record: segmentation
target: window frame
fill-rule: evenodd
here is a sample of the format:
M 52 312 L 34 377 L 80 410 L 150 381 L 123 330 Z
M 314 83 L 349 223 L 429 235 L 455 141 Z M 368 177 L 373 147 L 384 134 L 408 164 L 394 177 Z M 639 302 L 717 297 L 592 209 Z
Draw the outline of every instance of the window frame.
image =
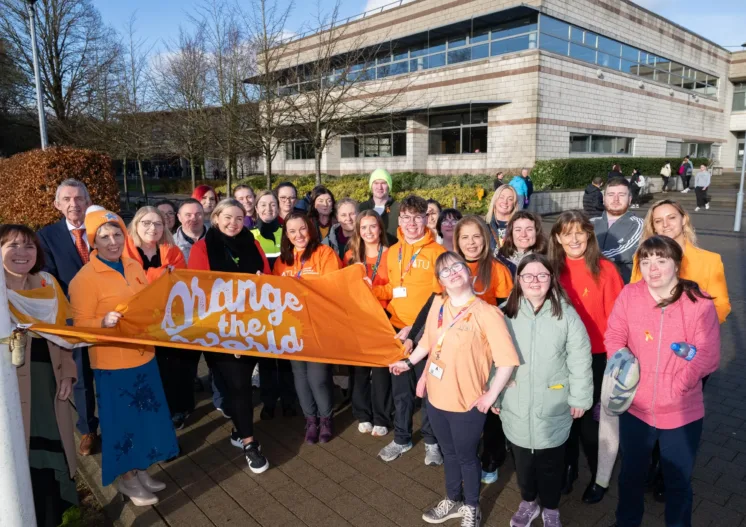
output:
M 363 125 L 360 132 L 352 134 L 345 134 L 340 137 L 340 159 L 347 159 L 391 158 L 407 156 L 407 129 L 405 120 L 401 119 L 392 121 L 388 130 L 375 130 L 376 127 L 386 123 L 382 121 L 371 122 Z M 378 155 L 372 156 L 367 155 L 368 151 L 368 146 L 374 138 L 377 145 L 377 149 Z M 388 139 L 389 155 L 381 155 L 381 141 L 383 138 Z M 345 155 L 345 142 L 353 148 L 354 155 Z M 403 145 L 403 152 L 397 153 L 397 145 Z
M 489 153 L 489 114 L 487 109 L 474 109 L 476 110 L 443 112 L 430 115 L 428 121 L 428 156 L 441 156 L 446 155 L 450 156 L 461 155 L 479 155 Z M 442 138 L 444 133 L 451 134 L 458 129 L 458 152 L 454 152 L 442 151 L 439 147 L 438 151 L 434 151 L 433 144 L 433 140 L 436 134 L 440 134 L 441 139 L 439 145 L 443 145 Z M 433 118 L 443 118 L 447 116 L 458 116 L 459 125 L 449 124 L 445 126 L 433 126 L 432 123 Z M 472 146 L 475 130 L 479 130 L 480 135 L 484 131 L 485 143 L 484 147 L 478 152 L 474 152 Z M 475 113 L 479 121 L 475 123 Z M 463 150 L 468 143 L 468 151 Z M 482 113 L 485 117 L 480 117 Z
M 635 137 L 620 135 L 612 135 L 596 133 L 578 132 L 570 132 L 568 150 L 569 156 L 595 156 L 599 157 L 608 156 L 634 156 L 635 141 Z M 606 141 L 610 141 L 611 147 L 611 151 L 607 152 L 599 151 L 593 151 L 597 143 L 593 142 L 595 138 Z M 572 139 L 581 138 L 585 138 L 586 149 L 583 151 L 574 151 L 572 146 L 576 143 Z M 626 152 L 622 153 L 618 152 L 618 146 L 620 141 L 625 141 L 626 148 Z
M 300 161 L 315 160 L 315 149 L 311 141 L 303 139 L 294 139 L 285 141 L 285 161 Z M 303 156 L 310 156 L 311 157 L 305 157 Z

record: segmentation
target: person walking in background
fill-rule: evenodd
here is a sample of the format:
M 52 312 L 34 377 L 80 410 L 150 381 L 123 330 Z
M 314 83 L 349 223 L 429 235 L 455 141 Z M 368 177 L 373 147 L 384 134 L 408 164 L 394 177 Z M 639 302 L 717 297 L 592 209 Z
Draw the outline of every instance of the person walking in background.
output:
M 446 250 L 454 252 L 455 243 L 454 234 L 455 227 L 459 221 L 463 216 L 459 210 L 454 208 L 446 208 L 441 213 L 437 221 L 436 228 L 436 232 L 441 241 L 440 243 L 443 245 Z
M 660 444 L 662 474 L 666 489 L 665 512 L 665 525 L 691 526 L 693 501 L 691 480 L 702 431 L 705 412 L 703 400 L 703 378 L 717 370 L 720 357 L 720 331 L 716 309 L 711 299 L 695 282 L 684 279 L 680 276 L 684 256 L 680 245 L 667 236 L 652 236 L 642 243 L 637 254 L 637 264 L 642 280 L 624 288 L 611 313 L 605 337 L 605 346 L 609 358 L 622 348 L 628 348 L 639 362 L 640 378 L 636 393 L 627 412 L 621 414 L 618 419 L 622 463 L 619 478 L 619 500 L 616 512 L 616 526 L 621 527 L 638 527 L 643 521 L 645 488 L 649 464 L 656 442 Z M 679 356 L 671 350 L 674 343 L 685 343 L 696 348 L 696 355 L 685 357 Z
M 581 211 L 566 211 L 561 214 L 552 228 L 549 244 L 549 257 L 554 270 L 558 273 L 560 283 L 566 291 L 571 302 L 586 327 L 591 343 L 593 380 L 593 411 L 585 414 L 574 422 L 565 452 L 565 471 L 562 493 L 569 494 L 578 475 L 578 462 L 581 443 L 592 474 L 584 495 L 593 492 L 598 460 L 598 422 L 601 410 L 599 405 L 602 380 L 606 364 L 606 355 L 603 340 L 608 318 L 616 299 L 624 284 L 616 266 L 602 256 L 591 221 Z
M 501 185 L 505 184 L 504 179 L 504 172 L 502 171 L 498 171 L 495 176 L 494 180 L 493 181 L 493 190 L 497 190 Z
M 24 365 L 14 368 L 17 378 L 30 472 L 37 525 L 41 527 L 56 527 L 63 523 L 63 515 L 66 510 L 78 504 L 78 496 L 74 479 L 77 465 L 72 408 L 69 401 L 77 375 L 77 368 L 71 350 L 62 348 L 50 340 L 30 334 L 26 344 Z M 16 324 L 40 321 L 46 323 L 65 323 L 69 315 L 69 305 L 60 286 L 51 274 L 41 271 L 44 264 L 44 254 L 37 237 L 27 226 L 7 224 L 0 226 L 0 247 L 11 321 Z
M 461 527 L 477 527 L 481 525 L 481 513 L 479 501 L 481 471 L 477 451 L 487 413 L 508 381 L 519 361 L 501 311 L 476 297 L 472 277 L 465 260 L 455 253 L 447 252 L 440 255 L 435 262 L 435 272 L 445 292 L 435 298 L 429 313 L 423 336 L 414 352 L 408 358 L 389 366 L 396 378 L 413 370 L 420 362 L 425 362 L 424 372 L 417 383 L 416 392 L 419 397 L 428 397 L 427 412 L 436 437 L 443 451 L 446 482 L 446 498 L 423 514 L 423 520 L 429 523 L 442 523 L 452 518 L 462 518 Z M 492 365 L 498 368 L 490 386 L 486 388 Z
M 84 222 L 86 209 L 92 204 L 87 189 L 83 183 L 74 179 L 65 179 L 56 190 L 54 207 L 63 214 L 63 219 L 40 230 L 37 235 L 44 254 L 44 270 L 56 278 L 66 296 L 70 283 L 83 266 L 89 262 L 90 248 Z M 77 427 L 81 435 L 78 453 L 86 457 L 97 450 L 100 442 L 98 434 L 99 421 L 95 414 L 96 406 L 94 387 L 94 375 L 91 367 L 88 348 L 81 347 L 73 349 L 73 356 L 77 369 L 76 381 L 73 391 L 73 398 L 78 416 Z
M 660 169 L 660 174 L 663 180 L 662 193 L 668 193 L 668 188 L 669 182 L 672 172 L 671 164 L 668 162 Z
M 400 207 L 390 194 L 392 191 L 392 178 L 388 171 L 384 169 L 376 169 L 371 174 L 369 178 L 369 185 L 371 192 L 371 198 L 367 201 L 360 204 L 359 211 L 362 212 L 366 210 L 375 210 L 381 217 L 386 230 L 386 234 L 390 245 L 395 244 L 398 240 L 397 236 Z
M 639 208 L 640 196 L 641 192 L 645 185 L 645 177 L 641 174 L 637 168 L 634 168 L 630 180 L 631 202 L 630 208 Z
M 340 269 L 342 264 L 335 252 L 329 247 L 321 244 L 318 235 L 318 228 L 311 222 L 310 218 L 301 212 L 294 212 L 286 216 L 283 228 L 280 257 L 276 260 L 272 271 L 275 276 L 282 276 L 305 280 L 317 278 Z M 325 443 L 330 441 L 333 435 L 333 395 L 332 366 L 328 364 L 302 361 L 291 361 L 296 391 L 306 420 L 305 437 L 306 444 Z
M 296 187 L 291 182 L 282 182 L 275 188 L 274 193 L 278 201 L 279 209 L 278 219 L 281 225 L 287 216 L 295 210 L 295 207 L 298 200 Z
M 188 265 L 189 269 L 251 274 L 270 274 L 271 270 L 266 257 L 259 243 L 244 225 L 244 209 L 236 199 L 228 198 L 218 203 L 211 216 L 211 225 L 204 239 L 197 242 L 192 250 Z M 210 352 L 205 354 L 205 358 L 213 373 L 213 377 L 219 378 L 225 388 L 226 400 L 223 401 L 224 407 L 230 415 L 235 427 L 231 435 L 231 443 L 235 446 L 241 448 L 249 468 L 255 474 L 264 473 L 269 467 L 269 463 L 262 452 L 260 443 L 254 436 L 253 415 L 252 376 L 258 357 L 236 355 L 225 353 Z
M 679 168 L 679 174 L 681 177 L 683 189 L 681 192 L 684 193 L 688 193 L 690 190 L 690 183 L 691 177 L 693 173 L 693 165 L 689 158 L 689 156 L 685 156 Z
M 604 212 L 604 194 L 602 190 L 603 182 L 603 178 L 599 176 L 596 176 L 584 191 L 583 202 L 583 209 L 590 219 L 599 216 Z
M 331 247 L 343 262 L 347 251 L 349 240 L 355 235 L 355 222 L 358 211 L 358 202 L 351 198 L 344 198 L 336 203 L 336 222 L 330 229 L 328 234 L 322 241 L 323 244 Z
M 493 195 L 485 219 L 490 230 L 490 247 L 493 255 L 497 255 L 498 250 L 503 244 L 506 235 L 506 231 L 508 223 L 517 209 L 517 201 L 518 197 L 515 188 L 510 185 L 503 185 L 498 188 Z
M 614 164 L 611 171 L 607 174 L 607 181 L 611 179 L 619 177 L 623 177 L 622 170 L 619 164 Z
M 590 219 L 603 256 L 615 263 L 625 283 L 629 283 L 633 268 L 634 255 L 641 239 L 643 228 L 643 221 L 629 211 L 632 199 L 629 188 L 634 185 L 623 178 L 613 178 L 607 184 L 604 199 L 604 211 L 602 216 Z
M 98 407 L 101 420 L 102 440 L 102 485 L 109 485 L 119 476 L 117 490 L 138 506 L 155 505 L 160 499 L 153 493 L 165 490 L 165 484 L 150 477 L 146 469 L 153 464 L 178 456 L 179 451 L 153 348 L 128 345 L 122 347 L 106 344 L 97 344 L 90 347 L 90 358 L 96 381 Z M 85 225 L 89 245 L 94 249 L 88 262 L 71 281 L 69 288 L 74 326 L 95 328 L 114 328 L 123 316 L 115 308 L 146 288 L 148 281 L 142 266 L 134 260 L 122 256 L 126 239 L 126 227 L 120 217 L 105 209 L 86 214 Z
M 381 216 L 373 210 L 365 210 L 356 217 L 354 232 L 348 243 L 349 249 L 344 256 L 343 261 L 345 266 L 360 264 L 366 267 L 366 281 L 385 310 L 392 297 L 392 286 L 389 280 L 388 265 L 388 241 Z M 358 421 L 358 432 L 371 434 L 376 437 L 386 436 L 392 426 L 393 402 L 391 392 L 391 380 L 388 368 L 383 367 L 377 368 L 354 366 L 352 370 L 352 414 Z
M 516 210 L 521 210 L 527 207 L 527 202 L 529 194 L 528 184 L 527 186 L 528 169 L 523 168 L 519 176 L 512 177 L 509 184 L 516 191 Z
M 711 182 L 711 174 L 707 169 L 706 165 L 702 164 L 700 167 L 700 171 L 695 175 L 695 180 L 694 182 L 696 198 L 696 205 L 695 212 L 698 212 L 703 207 L 709 211 L 709 199 L 707 195 L 707 190 Z
M 155 203 L 155 207 L 162 213 L 166 221 L 166 228 L 172 235 L 175 234 L 180 224 L 177 217 L 178 208 L 176 206 L 171 200 L 163 199 Z
M 257 216 L 255 208 L 256 198 L 255 192 L 250 186 L 243 184 L 235 186 L 233 194 L 235 199 L 244 207 L 246 215 L 244 219 L 244 226 L 251 230 L 255 225 L 257 220 Z
M 203 208 L 204 218 L 205 216 L 204 224 L 208 229 L 210 226 L 210 220 L 212 213 L 216 206 L 218 201 L 217 198 L 217 194 L 211 186 L 207 185 L 199 185 L 194 190 L 191 197 L 199 201 Z
M 565 448 L 574 420 L 580 419 L 592 407 L 593 389 L 590 341 L 584 325 L 558 281 L 546 256 L 536 253 L 525 257 L 518 266 L 516 285 L 503 309 L 506 322 L 518 354 L 520 366 L 514 371 L 512 380 L 495 405 L 495 413 L 499 413 L 506 436 L 511 443 L 522 500 L 510 523 L 511 527 L 527 527 L 541 514 L 545 527 L 561 527 L 558 508 L 561 496 L 565 458 Z

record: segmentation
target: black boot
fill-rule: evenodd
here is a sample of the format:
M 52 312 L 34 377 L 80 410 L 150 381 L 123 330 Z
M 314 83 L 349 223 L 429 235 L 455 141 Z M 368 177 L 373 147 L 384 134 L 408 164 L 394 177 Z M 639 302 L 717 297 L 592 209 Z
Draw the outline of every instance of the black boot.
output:
M 578 468 L 572 465 L 568 465 L 565 470 L 563 481 L 563 486 L 561 491 L 564 496 L 571 493 L 573 489 L 573 485 L 574 481 L 578 478 Z
M 607 489 L 593 482 L 586 489 L 582 497 L 582 501 L 587 504 L 595 504 L 600 502 L 604 497 Z

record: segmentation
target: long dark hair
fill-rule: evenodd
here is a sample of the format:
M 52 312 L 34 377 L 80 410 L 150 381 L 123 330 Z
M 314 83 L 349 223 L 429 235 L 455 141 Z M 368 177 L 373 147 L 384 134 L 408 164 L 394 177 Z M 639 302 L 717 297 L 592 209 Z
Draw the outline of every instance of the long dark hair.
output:
M 683 258 L 683 251 L 678 243 L 667 236 L 656 235 L 647 239 L 641 244 L 636 252 L 635 259 L 638 273 L 640 269 L 640 261 L 645 258 L 651 257 L 659 257 L 667 259 L 672 259 L 676 268 L 677 276 L 679 276 L 681 265 Z M 696 302 L 700 299 L 712 299 L 713 297 L 702 291 L 696 282 L 679 277 L 679 281 L 671 292 L 673 294 L 668 298 L 658 303 L 656 307 L 663 308 L 676 302 L 681 298 L 682 294 L 686 294 L 690 301 Z
M 303 221 L 308 231 L 309 239 L 308 243 L 301 256 L 302 259 L 308 260 L 320 245 L 318 231 L 304 212 L 293 212 L 289 213 L 284 221 L 280 246 L 280 260 L 287 265 L 294 265 L 294 247 L 287 234 L 288 223 L 293 220 L 300 219 Z
M 308 214 L 308 216 L 314 224 L 319 224 L 319 214 L 315 207 L 315 203 L 317 198 L 324 195 L 329 195 L 331 198 L 331 211 L 329 221 L 329 226 L 335 223 L 336 217 L 335 219 L 336 203 L 335 198 L 332 192 L 320 184 L 312 189 L 310 197 L 310 204 Z
M 547 239 L 543 232 L 542 223 L 540 217 L 535 213 L 524 210 L 520 210 L 515 213 L 507 225 L 505 237 L 502 245 L 499 250 L 499 254 L 507 258 L 512 257 L 517 250 L 513 238 L 513 227 L 516 221 L 523 219 L 531 220 L 534 224 L 536 233 L 536 239 L 535 243 L 531 249 L 532 252 L 541 253 L 545 253 L 547 249 Z
M 559 273 L 553 269 L 548 258 L 544 254 L 532 253 L 521 260 L 520 264 L 518 265 L 514 287 L 503 309 L 503 313 L 509 318 L 515 318 L 519 312 L 521 300 L 524 296 L 520 277 L 522 272 L 529 263 L 539 263 L 547 269 L 550 275 L 550 286 L 545 299 L 549 299 L 552 307 L 552 316 L 561 320 L 563 315 L 562 306 L 562 301 L 571 304 L 566 292 L 557 279 Z
M 477 260 L 477 268 L 475 274 L 483 289 L 482 294 L 489 288 L 492 281 L 492 271 L 495 260 L 490 249 L 490 234 L 489 229 L 486 223 L 482 218 L 475 215 L 467 215 L 458 222 L 454 230 L 453 239 L 453 245 L 456 253 L 466 260 L 466 256 L 460 247 L 459 240 L 462 229 L 467 225 L 473 225 L 478 228 L 483 238 L 484 246 Z
M 548 256 L 552 266 L 559 276 L 565 270 L 566 262 L 565 263 L 566 254 L 558 238 L 562 234 L 566 232 L 577 225 L 587 236 L 587 245 L 584 257 L 586 267 L 591 273 L 595 280 L 597 281 L 600 275 L 600 262 L 603 256 L 599 247 L 593 226 L 587 215 L 583 212 L 578 210 L 564 211 L 558 218 L 552 228 L 550 235 Z
M 354 233 L 348 242 L 348 247 L 351 253 L 350 260 L 345 264 L 360 263 L 366 263 L 366 254 L 365 243 L 362 239 L 360 232 L 361 219 L 369 217 L 375 218 L 379 229 L 379 244 L 384 248 L 389 246 L 388 239 L 383 221 L 378 213 L 374 209 L 369 209 L 358 214 L 355 221 L 355 229 Z

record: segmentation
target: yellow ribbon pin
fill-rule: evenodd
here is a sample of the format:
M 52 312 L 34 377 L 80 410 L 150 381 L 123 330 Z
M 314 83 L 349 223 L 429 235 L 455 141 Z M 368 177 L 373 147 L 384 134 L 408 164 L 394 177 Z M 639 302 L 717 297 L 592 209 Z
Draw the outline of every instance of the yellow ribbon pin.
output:
M 588 296 L 589 292 L 588 288 L 585 288 L 583 293 L 582 296 L 584 297 Z
M 653 339 L 653 337 L 650 331 L 646 330 L 645 333 L 645 340 L 646 342 L 654 340 Z

